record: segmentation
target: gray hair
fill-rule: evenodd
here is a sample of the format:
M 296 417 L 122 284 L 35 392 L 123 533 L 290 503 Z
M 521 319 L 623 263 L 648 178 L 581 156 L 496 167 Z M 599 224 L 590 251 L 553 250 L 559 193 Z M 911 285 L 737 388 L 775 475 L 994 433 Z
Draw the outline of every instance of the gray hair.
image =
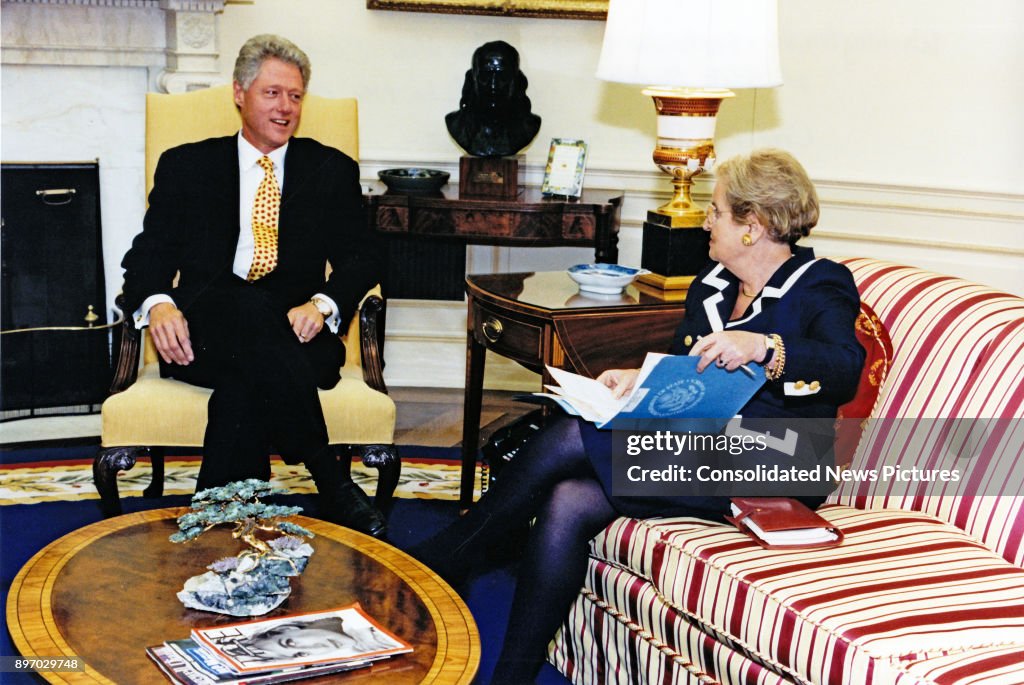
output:
M 717 180 L 724 184 L 726 200 L 737 222 L 746 222 L 753 216 L 764 224 L 772 240 L 794 245 L 801 237 L 806 237 L 817 223 L 819 216 L 819 203 L 815 188 L 803 166 L 790 154 L 781 150 L 768 148 L 731 158 L 718 164 L 714 169 Z
M 271 34 L 262 34 L 250 38 L 241 48 L 236 59 L 232 78 L 241 85 L 243 89 L 248 89 L 257 76 L 264 61 L 269 58 L 275 58 L 294 65 L 300 70 L 304 89 L 307 89 L 311 74 L 311 65 L 308 56 L 292 42 L 282 37 Z

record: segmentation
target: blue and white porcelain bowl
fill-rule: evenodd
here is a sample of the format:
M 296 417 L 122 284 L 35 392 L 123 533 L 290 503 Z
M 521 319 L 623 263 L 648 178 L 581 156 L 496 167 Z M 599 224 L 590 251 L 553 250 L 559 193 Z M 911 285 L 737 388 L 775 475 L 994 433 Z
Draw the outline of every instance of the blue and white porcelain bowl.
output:
M 579 284 L 580 291 L 607 295 L 619 294 L 639 275 L 650 273 L 649 270 L 629 267 L 615 264 L 600 264 L 580 264 L 570 267 L 567 271 L 570 277 Z

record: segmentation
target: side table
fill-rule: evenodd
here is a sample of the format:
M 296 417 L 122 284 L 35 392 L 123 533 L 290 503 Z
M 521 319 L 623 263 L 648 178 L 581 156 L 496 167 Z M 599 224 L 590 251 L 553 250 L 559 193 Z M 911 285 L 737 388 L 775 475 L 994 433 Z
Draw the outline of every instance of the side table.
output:
M 631 285 L 619 296 L 591 296 L 580 292 L 566 272 L 560 271 L 466 276 L 465 286 L 468 299 L 467 334 L 467 359 L 461 465 L 460 505 L 464 510 L 472 504 L 476 456 L 479 445 L 479 427 L 486 350 L 490 350 L 541 374 L 543 384 L 552 382 L 545 368 L 549 365 L 593 377 L 608 368 L 638 368 L 649 351 L 668 351 L 674 331 L 684 315 L 683 303 Z

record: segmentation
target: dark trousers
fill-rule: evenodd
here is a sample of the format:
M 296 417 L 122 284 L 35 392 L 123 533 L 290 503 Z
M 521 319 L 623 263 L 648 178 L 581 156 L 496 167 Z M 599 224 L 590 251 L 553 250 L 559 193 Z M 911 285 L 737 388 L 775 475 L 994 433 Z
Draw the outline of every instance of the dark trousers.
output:
M 161 363 L 161 374 L 214 390 L 208 405 L 209 413 L 197 490 L 247 478 L 270 479 L 269 453 L 273 446 L 287 463 L 294 464 L 321 456 L 328 444 L 327 431 L 316 388 L 330 389 L 338 382 L 345 351 L 340 339 L 325 327 L 313 340 L 301 344 L 287 321 L 287 310 L 298 303 L 281 302 L 271 288 L 230 275 L 214 284 L 184 310 L 195 358 L 188 366 Z

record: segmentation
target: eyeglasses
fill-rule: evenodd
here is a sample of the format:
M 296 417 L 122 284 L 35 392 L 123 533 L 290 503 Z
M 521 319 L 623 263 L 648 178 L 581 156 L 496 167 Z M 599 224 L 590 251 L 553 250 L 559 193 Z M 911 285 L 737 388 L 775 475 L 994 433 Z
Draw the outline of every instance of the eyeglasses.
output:
M 732 213 L 728 210 L 720 210 L 712 204 L 707 208 L 705 222 L 716 223 L 722 215 Z

